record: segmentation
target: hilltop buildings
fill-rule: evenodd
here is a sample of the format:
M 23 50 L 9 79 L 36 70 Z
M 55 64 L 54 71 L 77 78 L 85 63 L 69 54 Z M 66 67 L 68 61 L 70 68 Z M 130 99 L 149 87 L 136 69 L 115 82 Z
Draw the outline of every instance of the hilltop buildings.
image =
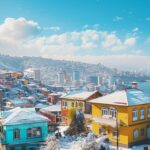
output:
M 38 69 L 29 68 L 24 70 L 24 75 L 27 77 L 32 78 L 38 81 L 42 80 L 41 79 L 41 71 Z
M 72 86 L 51 86 L 42 83 L 32 78 L 27 77 L 18 72 L 3 72 L 0 76 L 0 98 L 1 110 L 5 110 L 3 114 L 1 112 L 1 128 L 0 135 L 4 148 L 5 146 L 8 150 L 35 149 L 44 141 L 48 134 L 53 134 L 57 130 L 59 125 L 69 125 L 73 118 L 74 114 L 78 110 L 83 111 L 86 125 L 96 134 L 100 136 L 107 134 L 112 145 L 118 144 L 121 147 L 130 147 L 137 144 L 148 143 L 150 140 L 150 94 L 138 89 L 136 82 L 132 83 L 132 88 L 129 87 L 125 89 L 109 94 L 109 86 L 112 82 L 112 78 L 106 76 L 106 78 L 102 78 L 98 82 L 100 89 L 104 89 L 103 96 L 100 92 L 91 90 L 87 91 L 83 89 L 86 87 L 89 89 L 91 84 L 84 84 L 84 80 L 82 83 L 83 84 L 81 88 L 76 88 Z M 82 82 L 78 82 L 79 76 L 78 72 L 74 73 L 72 80 L 77 80 L 77 84 Z M 97 83 L 97 79 L 94 77 L 90 82 Z M 119 79 L 117 84 L 120 85 Z M 33 136 L 31 138 L 27 136 Z

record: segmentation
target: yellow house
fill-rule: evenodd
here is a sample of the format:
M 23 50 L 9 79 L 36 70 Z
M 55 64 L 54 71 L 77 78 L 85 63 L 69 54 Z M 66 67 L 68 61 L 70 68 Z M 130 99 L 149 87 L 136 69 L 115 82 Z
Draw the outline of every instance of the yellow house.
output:
M 139 90 L 136 88 L 130 88 L 132 89 L 121 90 L 123 91 L 118 91 L 108 95 L 91 100 L 90 103 L 92 103 L 92 129 L 95 134 L 100 135 L 108 135 L 111 144 L 114 145 L 118 145 L 121 147 L 131 147 L 138 144 L 150 143 L 150 93 L 144 93 L 143 91 Z
M 84 92 L 79 92 L 71 93 L 61 97 L 61 107 L 62 123 L 66 124 L 70 124 L 70 122 L 71 122 L 73 118 L 74 112 L 78 109 L 82 110 L 82 111 L 86 114 L 85 117 L 89 118 L 87 117 L 91 118 L 92 116 L 88 114 L 91 114 L 91 104 L 86 102 L 90 101 L 89 100 L 102 96 L 102 94 L 97 91 L 92 92 L 86 91 Z

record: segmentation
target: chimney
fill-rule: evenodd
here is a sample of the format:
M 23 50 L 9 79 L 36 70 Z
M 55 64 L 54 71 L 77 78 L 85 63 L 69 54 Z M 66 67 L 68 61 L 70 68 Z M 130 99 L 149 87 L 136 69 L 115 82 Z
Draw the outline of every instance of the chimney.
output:
M 132 90 L 133 89 L 137 89 L 138 87 L 138 83 L 136 82 L 132 82 L 131 85 Z

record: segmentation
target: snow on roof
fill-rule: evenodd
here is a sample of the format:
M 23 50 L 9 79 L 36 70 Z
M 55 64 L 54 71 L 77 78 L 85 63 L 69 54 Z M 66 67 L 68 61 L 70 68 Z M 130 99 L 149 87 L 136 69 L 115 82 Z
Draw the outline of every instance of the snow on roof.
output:
M 149 94 L 137 89 L 129 89 L 125 90 L 119 91 L 100 97 L 89 101 L 91 103 L 108 104 L 114 105 L 131 106 L 143 104 L 147 104 L 150 103 L 150 94 Z
M 57 93 L 51 93 L 48 95 L 53 96 L 61 96 L 61 94 Z
M 90 91 L 85 91 L 83 92 L 74 92 L 61 97 L 61 98 L 66 99 L 72 99 L 85 100 L 87 99 L 91 96 L 97 92 L 98 91 L 88 92 Z
M 37 108 L 44 108 L 48 106 L 49 105 L 41 104 L 43 103 L 39 103 L 34 107 Z
M 61 105 L 59 104 L 55 104 L 57 105 L 52 105 L 44 108 L 39 111 L 46 112 L 56 112 L 61 111 Z
M 44 122 L 48 122 L 49 120 L 45 117 L 39 114 L 34 111 L 32 110 L 34 109 L 22 108 L 15 108 L 14 110 L 10 110 L 12 111 L 4 120 L 3 125 L 9 125 L 24 124 L 31 123 Z
M 14 104 L 25 104 L 29 103 L 28 100 L 15 99 L 9 101 L 12 102 Z

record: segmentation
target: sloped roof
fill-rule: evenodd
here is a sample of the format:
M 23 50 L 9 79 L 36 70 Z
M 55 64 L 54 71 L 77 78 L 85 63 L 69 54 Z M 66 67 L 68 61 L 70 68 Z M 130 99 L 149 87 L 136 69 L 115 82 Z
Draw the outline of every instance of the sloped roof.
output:
M 32 110 L 34 109 L 22 108 L 18 108 L 16 109 L 14 110 L 16 111 L 11 111 L 11 112 L 4 120 L 3 125 L 9 125 L 24 124 L 30 123 L 43 122 L 48 122 L 49 120 L 45 117 L 39 114 L 34 111 Z
M 70 93 L 66 95 L 61 97 L 61 98 L 66 99 L 68 99 L 77 100 L 75 99 L 80 100 L 85 100 L 89 98 L 91 96 L 97 92 L 99 91 L 95 91 L 89 92 L 90 91 L 86 91 L 84 92 L 80 92 Z
M 59 104 L 55 104 L 57 105 L 52 105 L 41 109 L 40 111 L 45 112 L 57 112 L 61 111 L 61 105 Z
M 90 103 L 107 104 L 115 105 L 130 106 L 145 104 L 146 104 L 150 103 L 150 94 L 137 89 L 129 89 L 125 90 L 119 91 L 100 97 L 89 101 Z

